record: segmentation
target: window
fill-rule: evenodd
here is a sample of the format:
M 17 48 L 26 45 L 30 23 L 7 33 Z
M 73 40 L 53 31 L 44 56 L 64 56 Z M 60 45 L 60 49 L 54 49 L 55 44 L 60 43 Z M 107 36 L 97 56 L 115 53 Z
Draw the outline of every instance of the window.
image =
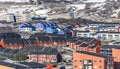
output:
M 102 62 L 100 59 L 99 62 Z
M 87 64 L 87 60 L 83 60 L 85 61 L 82 63 Z
M 76 68 L 78 66 L 73 66 Z
M 90 60 L 88 60 L 88 64 L 92 64 L 92 61 Z
M 84 66 L 83 69 L 93 69 L 92 66 Z
M 84 37 L 87 37 L 87 34 L 84 34 Z
M 108 35 L 108 40 L 112 40 L 113 38 L 113 36 L 112 35 Z
M 82 62 L 82 60 L 79 61 Z
M 103 40 L 106 40 L 106 34 L 101 35 L 103 36 Z
M 95 59 L 94 62 L 97 62 Z
M 84 59 L 83 64 L 92 64 L 92 61 L 90 60 L 85 60 Z
M 119 40 L 119 35 L 115 35 L 115 40 Z
M 77 60 L 74 60 L 74 62 L 77 62 Z
M 81 34 L 77 34 L 77 36 L 83 36 Z
M 92 69 L 92 60 L 84 60 L 83 63 L 83 69 Z

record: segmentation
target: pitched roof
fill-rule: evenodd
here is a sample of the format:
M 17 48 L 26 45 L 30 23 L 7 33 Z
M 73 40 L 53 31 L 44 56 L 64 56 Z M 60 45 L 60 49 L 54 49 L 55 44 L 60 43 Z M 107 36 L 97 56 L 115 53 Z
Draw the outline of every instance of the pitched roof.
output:
M 74 43 L 76 44 L 74 45 L 79 45 L 83 43 L 84 42 L 78 41 Z
M 17 69 L 25 69 L 29 67 L 21 65 L 11 63 L 5 62 L 0 61 L 0 65 L 1 65 L 14 68 Z
M 103 45 L 102 44 L 101 49 L 107 49 L 118 48 L 120 47 L 120 45 Z
M 47 36 L 60 36 L 58 37 L 62 36 L 67 37 L 67 35 L 62 35 L 49 33 L 35 33 L 30 36 L 31 39 L 35 39 L 37 37 L 41 37 L 44 36 L 42 37 Z
M 87 43 L 93 44 L 98 40 L 94 38 L 92 38 L 80 37 L 74 37 L 67 40 L 70 40 L 68 41 L 75 43 L 75 44 L 80 42 L 77 41 L 79 41 Z
M 25 47 L 25 49 L 23 48 L 20 50 L 27 54 L 51 54 L 55 55 L 58 54 L 58 50 L 55 48 L 50 47 L 38 46 L 29 46 Z
M 27 66 L 30 68 L 41 68 L 48 67 L 44 64 L 33 62 L 21 62 L 19 63 Z
M 24 45 L 27 44 L 36 44 L 36 42 L 37 44 L 36 39 L 22 39 Z
M 6 45 L 7 44 L 23 44 L 22 39 L 17 38 L 15 39 L 11 39 L 13 38 L 9 39 L 3 39 Z
M 51 41 L 60 42 L 65 42 L 66 41 L 66 37 L 62 36 L 54 36 L 50 37 L 51 39 Z
M 88 43 L 83 43 L 79 46 L 82 47 L 86 47 L 90 44 Z
M 4 39 L 17 38 L 21 38 L 20 34 L 13 32 L 9 32 L 11 33 L 0 33 L 0 38 Z
M 95 44 L 93 43 L 97 42 L 97 39 L 94 39 L 94 38 L 90 41 L 88 42 L 91 44 Z
M 52 40 L 47 36 L 38 36 L 38 40 L 42 42 L 50 42 Z
M 96 46 L 92 46 L 89 48 L 93 48 L 92 49 L 96 48 Z

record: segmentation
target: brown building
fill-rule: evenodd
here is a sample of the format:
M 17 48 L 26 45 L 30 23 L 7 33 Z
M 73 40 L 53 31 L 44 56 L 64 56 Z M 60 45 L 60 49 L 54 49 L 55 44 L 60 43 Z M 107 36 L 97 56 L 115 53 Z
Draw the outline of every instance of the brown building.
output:
M 118 47 L 114 48 L 112 48 L 112 55 L 114 58 L 114 63 L 115 65 L 114 64 L 115 68 L 113 69 L 120 69 L 120 47 L 116 48 Z
M 113 58 L 112 57 L 101 54 L 98 54 L 84 51 L 75 51 L 77 52 L 73 52 L 73 69 L 114 69 L 114 65 Z

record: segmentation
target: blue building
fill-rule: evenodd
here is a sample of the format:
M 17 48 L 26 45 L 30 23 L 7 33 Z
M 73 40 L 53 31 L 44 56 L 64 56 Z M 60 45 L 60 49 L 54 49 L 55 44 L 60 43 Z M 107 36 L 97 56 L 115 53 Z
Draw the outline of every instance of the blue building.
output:
M 43 30 L 45 28 L 43 24 L 42 23 L 38 23 L 36 27 L 38 29 Z
M 37 29 L 33 26 L 31 25 L 33 24 L 27 23 L 23 24 L 20 24 L 19 27 L 19 31 L 24 32 L 31 32 L 36 30 Z

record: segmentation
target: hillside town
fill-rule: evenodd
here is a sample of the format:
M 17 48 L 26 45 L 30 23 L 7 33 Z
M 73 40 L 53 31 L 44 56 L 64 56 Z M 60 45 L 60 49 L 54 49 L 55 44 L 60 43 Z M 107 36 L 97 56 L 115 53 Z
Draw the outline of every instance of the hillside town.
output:
M 120 69 L 120 16 L 120 4 L 119 6 L 120 1 L 118 0 L 0 0 L 0 54 L 0 69 Z

